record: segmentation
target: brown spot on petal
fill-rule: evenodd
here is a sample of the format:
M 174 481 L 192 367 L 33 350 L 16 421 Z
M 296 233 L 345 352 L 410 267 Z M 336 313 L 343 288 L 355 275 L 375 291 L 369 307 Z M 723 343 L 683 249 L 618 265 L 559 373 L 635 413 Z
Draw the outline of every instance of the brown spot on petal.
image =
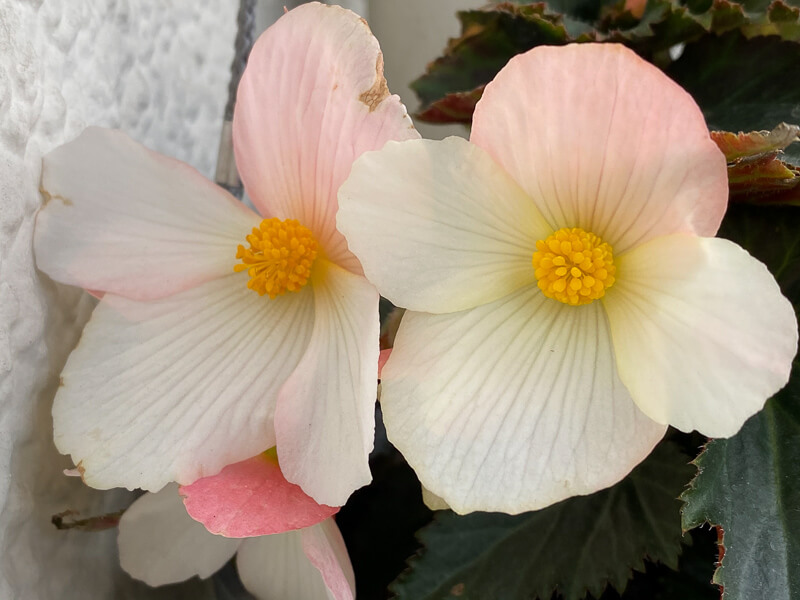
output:
M 60 376 L 59 379 L 59 387 L 63 387 L 65 385 L 64 382 L 63 376 Z
M 56 199 L 61 201 L 64 205 L 68 206 L 72 206 L 73 202 L 65 197 L 50 193 L 46 190 L 44 188 L 40 188 L 39 190 L 44 199 L 43 205 L 47 205 L 51 200 Z
M 370 112 L 374 111 L 386 97 L 390 95 L 386 81 L 383 75 L 384 62 L 382 54 L 380 51 L 377 56 L 376 67 L 376 77 L 375 81 L 370 89 L 364 92 L 359 96 L 359 100 L 368 106 Z

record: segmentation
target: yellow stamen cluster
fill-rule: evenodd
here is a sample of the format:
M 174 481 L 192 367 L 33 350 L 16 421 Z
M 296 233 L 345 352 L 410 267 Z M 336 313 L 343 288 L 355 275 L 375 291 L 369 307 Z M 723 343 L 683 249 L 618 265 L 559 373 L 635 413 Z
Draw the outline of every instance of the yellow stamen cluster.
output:
M 251 247 L 247 249 L 242 245 L 238 246 L 236 257 L 242 263 L 234 265 L 234 271 L 239 272 L 246 270 L 250 277 L 247 286 L 257 292 L 262 296 L 266 294 L 272 299 L 289 291 L 296 292 L 306 284 L 311 273 L 311 269 L 318 252 L 318 245 L 311 232 L 294 219 L 281 220 L 276 218 L 270 218 L 262 221 L 246 238 Z
M 616 267 L 613 262 L 612 247 L 597 236 L 580 228 L 562 228 L 544 240 L 537 241 L 536 246 L 537 250 L 533 253 L 532 262 L 538 282 L 538 286 L 546 296 L 570 305 L 580 305 L 587 304 L 602 297 L 615 280 Z

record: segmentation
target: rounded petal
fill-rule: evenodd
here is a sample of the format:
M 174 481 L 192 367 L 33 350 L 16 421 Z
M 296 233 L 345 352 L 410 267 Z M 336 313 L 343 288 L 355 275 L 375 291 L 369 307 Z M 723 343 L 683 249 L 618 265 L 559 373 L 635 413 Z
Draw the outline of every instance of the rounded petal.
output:
M 304 552 L 310 561 L 319 571 L 323 578 L 332 600 L 355 600 L 355 576 L 343 538 L 333 518 L 330 518 L 314 526 L 302 530 L 301 535 Z
M 339 191 L 340 209 L 337 222 L 351 249 L 359 258 L 367 276 L 390 301 L 411 310 L 435 313 L 454 312 L 495 300 L 536 280 L 531 259 L 537 241 L 553 232 L 524 191 L 480 148 L 460 138 L 452 137 L 442 141 L 420 140 L 387 144 L 381 151 L 365 154 L 355 163 L 350 176 Z
M 267 452 L 247 460 L 227 466 L 217 475 L 206 477 L 180 489 L 187 511 L 191 517 L 204 524 L 211 533 L 237 538 L 274 534 L 310 526 L 320 522 L 338 512 L 338 508 L 318 504 L 303 492 L 300 487 L 287 481 L 282 474 L 275 456 Z
M 617 281 L 604 298 L 609 319 L 621 378 L 642 411 L 657 422 L 669 424 L 683 431 L 697 430 L 710 437 L 727 437 L 736 433 L 748 417 L 760 410 L 767 399 L 786 384 L 797 348 L 798 332 L 794 310 L 765 266 L 728 240 L 676 235 L 654 239 L 620 258 Z
M 353 491 L 371 481 L 368 457 L 374 442 L 374 409 L 377 392 L 377 374 L 379 351 L 378 293 L 367 280 L 331 263 L 322 263 L 314 276 L 313 284 L 315 305 L 314 327 L 306 352 L 280 391 L 275 416 L 275 428 L 280 465 L 284 475 L 288 480 L 299 485 L 318 502 L 332 506 L 342 506 Z
M 624 47 L 611 44 L 578 44 L 563 47 L 541 46 L 511 59 L 486 89 L 474 113 L 471 141 L 487 150 L 531 196 L 554 228 L 577 227 L 596 233 L 620 253 L 657 236 L 680 232 L 714 236 L 727 206 L 728 183 L 725 158 L 709 136 L 702 113 L 691 97 L 659 70 Z
M 330 259 L 354 272 L 361 272 L 358 262 L 348 250 L 344 237 L 335 229 L 336 191 L 349 173 L 353 160 L 363 152 L 380 148 L 388 140 L 404 140 L 418 137 L 398 96 L 390 96 L 383 74 L 383 62 L 378 43 L 362 18 L 340 7 L 309 3 L 289 11 L 264 33 L 254 45 L 239 87 L 233 126 L 234 145 L 238 167 L 245 186 L 256 207 L 266 216 L 296 219 L 313 231 Z
M 218 473 L 224 466 L 252 456 L 275 444 L 272 419 L 278 390 L 299 361 L 307 345 L 313 322 L 313 297 L 309 290 L 269 300 L 246 288 L 247 275 L 241 272 L 159 300 L 143 303 L 107 294 L 96 308 L 80 342 L 67 361 L 53 407 L 55 443 L 61 452 L 71 454 L 88 484 L 96 488 L 127 487 L 156 491 L 169 482 L 190 483 L 202 477 Z
M 107 292 L 139 300 L 160 298 L 232 272 L 237 246 L 260 220 L 257 215 L 188 165 L 149 150 L 119 131 L 90 127 L 76 139 L 44 156 L 42 182 L 45 204 L 38 214 L 34 238 L 37 266 L 55 280 L 98 292 Z
M 177 485 L 169 485 L 156 494 L 148 493 L 136 500 L 120 518 L 118 542 L 121 566 L 130 575 L 152 586 L 157 586 L 182 581 L 194 576 L 206 578 L 215 573 L 234 555 L 240 544 L 240 540 L 230 539 L 210 534 L 202 525 L 188 516 L 178 493 Z
M 388 437 L 415 470 L 422 484 L 459 513 L 481 510 L 514 513 L 542 508 L 574 495 L 588 494 L 616 483 L 650 452 L 666 430 L 641 414 L 618 378 L 607 322 L 599 302 L 575 308 L 547 298 L 533 285 L 493 303 L 459 313 L 441 315 L 407 312 L 400 326 L 392 354 L 383 370 L 381 406 Z

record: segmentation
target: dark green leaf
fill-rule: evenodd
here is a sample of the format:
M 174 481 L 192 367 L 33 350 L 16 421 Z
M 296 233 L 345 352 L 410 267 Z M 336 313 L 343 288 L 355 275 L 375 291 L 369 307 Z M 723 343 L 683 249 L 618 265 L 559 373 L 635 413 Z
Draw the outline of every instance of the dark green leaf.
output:
M 462 35 L 449 43 L 444 55 L 429 66 L 427 73 L 412 83 L 412 87 L 420 98 L 424 108 L 449 93 L 470 91 L 479 86 L 489 82 L 512 56 L 541 44 L 564 44 L 571 40 L 561 17 L 547 14 L 543 4 L 518 6 L 508 3 L 503 3 L 492 9 L 462 11 L 458 13 L 462 26 Z
M 769 130 L 781 122 L 800 123 L 800 44 L 782 41 L 777 37 L 760 37 L 747 40 L 740 32 L 731 32 L 721 36 L 709 36 L 687 47 L 681 57 L 667 69 L 667 73 L 693 96 L 703 110 L 710 128 L 735 132 L 742 131 Z M 784 159 L 793 164 L 800 165 L 800 143 L 787 147 Z
M 408 570 L 389 588 L 402 600 L 431 600 L 456 597 L 473 600 L 549 599 L 555 589 L 568 600 L 583 598 L 588 591 L 599 597 L 608 583 L 620 590 L 624 589 L 633 569 L 643 570 L 645 556 L 676 568 L 680 550 L 679 495 L 693 472 L 685 456 L 670 442 L 664 442 L 624 480 L 611 488 L 589 496 L 572 498 L 546 509 L 514 516 L 495 513 L 475 513 L 460 517 L 449 511 L 437 513 L 433 523 L 418 533 L 424 547 L 421 556 L 411 559 Z
M 684 496 L 683 525 L 686 529 L 708 522 L 722 527 L 724 552 L 722 563 L 714 575 L 714 582 L 724 587 L 724 600 L 749 600 L 760 598 L 775 600 L 792 600 L 800 598 L 800 460 L 800 373 L 794 372 L 794 381 L 768 403 L 764 410 L 749 420 L 737 435 L 729 439 L 711 441 L 696 462 L 699 474 Z
M 717 555 L 717 538 L 715 530 L 709 528 L 692 530 L 686 533 L 677 571 L 662 564 L 647 562 L 645 572 L 635 572 L 622 595 L 609 588 L 598 600 L 719 600 L 719 591 L 711 582 Z
M 800 11 L 780 0 L 766 3 L 743 3 L 732 0 L 650 0 L 641 19 L 633 24 L 629 24 L 630 16 L 619 4 L 616 11 L 610 11 L 597 26 L 605 35 L 604 40 L 625 43 L 650 60 L 654 53 L 666 50 L 675 44 L 693 42 L 709 34 L 720 34 L 736 30 L 749 37 L 776 35 L 785 40 L 800 40 Z
M 546 4 L 551 11 L 569 16 L 575 19 L 587 22 L 593 22 L 600 19 L 604 11 L 616 5 L 623 4 L 618 0 L 547 0 Z

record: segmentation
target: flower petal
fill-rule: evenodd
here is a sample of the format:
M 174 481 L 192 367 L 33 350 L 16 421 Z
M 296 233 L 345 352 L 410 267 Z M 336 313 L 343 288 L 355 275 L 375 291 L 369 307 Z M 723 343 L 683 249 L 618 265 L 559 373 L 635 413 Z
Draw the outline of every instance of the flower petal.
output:
M 367 280 L 331 263 L 322 262 L 313 280 L 315 307 L 314 327 L 306 353 L 280 391 L 275 417 L 278 456 L 284 476 L 290 481 L 299 485 L 318 502 L 332 506 L 342 506 L 353 491 L 372 480 L 367 458 L 374 441 L 374 409 L 377 391 L 377 371 L 379 352 L 378 292 Z
M 275 444 L 272 419 L 278 389 L 297 364 L 310 337 L 313 320 L 313 297 L 309 290 L 269 300 L 246 288 L 247 275 L 239 272 L 157 301 L 142 303 L 107 294 L 95 310 L 78 347 L 72 352 L 62 373 L 62 384 L 56 395 L 53 409 L 55 442 L 61 453 L 70 453 L 90 486 L 104 489 L 120 486 L 156 491 L 169 482 L 190 483 L 199 478 L 218 473 L 225 465 L 248 458 Z
M 794 310 L 765 266 L 736 245 L 726 240 L 677 235 L 654 239 L 619 258 L 619 277 L 604 299 L 610 323 L 621 378 L 641 410 L 657 422 L 670 424 L 684 431 L 695 429 L 708 436 L 727 437 L 736 433 L 747 418 L 761 409 L 766 400 L 786 384 L 797 348 L 798 333 Z
M 240 549 L 237 555 L 237 566 L 240 577 L 245 588 L 259 599 L 320 600 L 330 597 L 321 574 L 308 559 L 303 550 L 301 531 L 289 531 L 284 533 L 258 537 L 242 540 Z
M 179 496 L 177 486 L 173 484 L 154 494 L 150 493 L 143 495 L 128 508 L 120 519 L 118 542 L 121 566 L 130 575 L 152 586 L 156 586 L 182 581 L 196 575 L 202 578 L 207 578 L 221 568 L 237 551 L 241 541 L 210 534 L 201 524 L 189 517 Z
M 355 596 L 355 576 L 343 538 L 333 518 L 330 518 L 314 526 L 301 530 L 301 533 L 304 552 L 312 563 L 320 572 L 333 600 L 353 600 Z
M 44 158 L 42 184 L 46 202 L 38 214 L 34 239 L 37 266 L 55 280 L 99 292 L 108 292 L 138 300 L 160 298 L 232 272 L 238 245 L 260 220 L 256 214 L 187 165 L 149 150 L 119 131 L 90 127 L 75 140 L 54 150 Z
M 497 299 L 536 280 L 530 260 L 537 240 L 553 233 L 524 191 L 483 150 L 461 138 L 451 137 L 442 141 L 418 140 L 401 143 L 389 142 L 382 151 L 365 154 L 355 163 L 350 176 L 340 189 L 340 209 L 337 221 L 351 248 L 361 261 L 368 278 L 396 305 L 419 311 L 437 313 L 458 311 Z
M 658 69 L 622 46 L 607 44 L 578 44 L 562 47 L 541 46 L 511 59 L 486 89 L 475 111 L 470 140 L 487 150 L 532 197 L 553 227 L 581 227 L 598 235 L 620 253 L 657 236 L 679 232 L 715 235 L 727 205 L 727 175 L 725 158 L 710 138 L 703 116 L 692 98 Z
M 352 271 L 361 273 L 358 262 L 349 251 L 342 235 L 335 229 L 336 191 L 349 173 L 353 160 L 363 152 L 380 148 L 387 140 L 419 138 L 398 96 L 390 96 L 383 74 L 383 61 L 377 40 L 373 37 L 365 21 L 342 7 L 310 3 L 291 10 L 266 31 L 254 45 L 239 87 L 233 127 L 234 143 L 238 168 L 251 199 L 264 215 L 296 219 L 314 232 L 329 258 Z
M 388 349 L 381 350 L 379 355 L 378 370 L 378 379 L 380 380 L 382 369 L 388 359 L 390 355 L 392 350 L 391 348 L 386 348 Z
M 219 474 L 201 479 L 180 489 L 187 511 L 191 517 L 203 523 L 211 533 L 237 538 L 258 536 L 278 533 L 310 526 L 320 522 L 338 512 L 338 507 L 331 507 L 317 504 L 296 485 L 288 482 L 283 476 L 278 465 L 277 458 L 269 453 L 262 453 L 256 457 L 225 467 Z
M 381 404 L 388 437 L 415 470 L 423 486 L 440 497 L 459 514 L 477 510 L 515 513 L 539 509 L 571 496 L 591 493 L 616 483 L 650 452 L 666 429 L 642 415 L 618 379 L 607 321 L 599 302 L 575 308 L 547 298 L 533 285 L 498 301 L 467 311 L 446 315 L 405 312 L 392 354 L 383 370 Z

